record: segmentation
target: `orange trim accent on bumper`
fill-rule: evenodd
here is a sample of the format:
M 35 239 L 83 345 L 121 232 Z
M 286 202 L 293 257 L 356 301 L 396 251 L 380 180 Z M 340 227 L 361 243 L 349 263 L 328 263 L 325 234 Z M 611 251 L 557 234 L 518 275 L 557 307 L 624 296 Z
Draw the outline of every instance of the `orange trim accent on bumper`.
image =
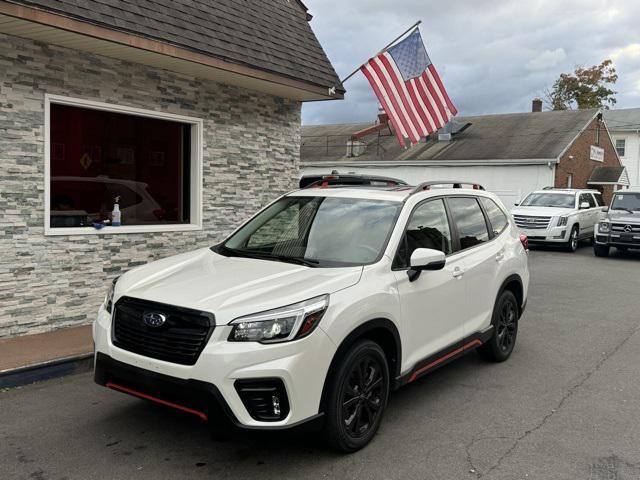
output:
M 482 345 L 482 342 L 478 339 L 476 339 L 445 355 L 422 367 L 414 372 L 409 379 L 408 383 L 413 382 L 420 374 L 429 369 L 458 354 L 469 348 Z
M 193 409 L 168 401 L 131 389 L 111 382 L 106 382 L 106 387 L 144 399 L 172 408 L 194 415 L 205 421 L 208 421 L 208 416 L 203 412 Z

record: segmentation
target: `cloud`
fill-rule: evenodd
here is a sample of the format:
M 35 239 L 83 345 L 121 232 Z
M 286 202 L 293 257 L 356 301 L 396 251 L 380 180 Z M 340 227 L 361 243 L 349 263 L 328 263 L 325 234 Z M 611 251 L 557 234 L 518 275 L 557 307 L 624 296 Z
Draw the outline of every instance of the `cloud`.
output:
M 449 0 L 444 8 L 424 0 L 349 0 L 305 0 L 314 17 L 311 25 L 341 78 L 348 74 L 418 19 L 422 19 L 421 32 L 431 59 L 438 70 L 451 97 L 461 114 L 480 114 L 529 110 L 532 97 L 541 95 L 546 87 L 550 87 L 560 73 L 572 71 L 576 65 L 590 66 L 617 55 L 614 59 L 620 78 L 614 89 L 618 91 L 618 107 L 638 106 L 637 82 L 640 77 L 640 47 L 628 40 L 637 38 L 637 26 L 640 21 L 640 2 L 629 0 L 562 0 L 534 0 L 527 2 L 516 0 Z M 374 120 L 377 112 L 377 101 L 365 79 L 358 73 L 346 83 L 346 100 L 309 103 L 303 106 L 303 122 L 307 124 Z
M 640 43 L 632 43 L 624 47 L 616 50 L 611 53 L 610 56 L 612 59 L 617 60 L 621 58 L 629 58 L 631 59 L 640 58 Z
M 567 56 L 563 48 L 558 48 L 554 50 L 546 50 L 531 60 L 526 64 L 526 68 L 533 71 L 540 70 L 547 70 L 560 64 Z

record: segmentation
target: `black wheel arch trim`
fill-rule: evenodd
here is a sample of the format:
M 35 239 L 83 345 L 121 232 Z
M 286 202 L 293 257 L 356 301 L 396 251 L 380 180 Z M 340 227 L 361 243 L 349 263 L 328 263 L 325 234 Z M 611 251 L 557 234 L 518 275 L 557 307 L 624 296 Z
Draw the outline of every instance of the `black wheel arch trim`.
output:
M 329 383 L 334 374 L 335 375 L 339 365 L 340 360 L 357 341 L 364 338 L 372 338 L 369 336 L 372 332 L 379 331 L 384 331 L 392 336 L 395 348 L 395 358 L 391 358 L 389 366 L 389 372 L 392 388 L 394 385 L 393 379 L 397 377 L 400 373 L 402 353 L 402 347 L 399 333 L 397 327 L 391 320 L 384 318 L 376 318 L 363 323 L 350 332 L 340 344 L 334 355 L 324 381 L 319 408 L 319 414 L 325 413 L 326 405 L 329 393 Z M 381 346 L 389 358 L 388 353 L 381 344 Z
M 516 298 L 518 301 L 518 312 L 520 317 L 524 311 L 526 304 L 526 299 L 524 296 L 525 292 L 523 282 L 521 277 L 517 274 L 511 274 L 504 280 L 500 287 L 496 296 L 496 303 L 500 297 L 510 284 L 517 283 L 519 287 L 521 295 L 520 299 L 516 294 Z

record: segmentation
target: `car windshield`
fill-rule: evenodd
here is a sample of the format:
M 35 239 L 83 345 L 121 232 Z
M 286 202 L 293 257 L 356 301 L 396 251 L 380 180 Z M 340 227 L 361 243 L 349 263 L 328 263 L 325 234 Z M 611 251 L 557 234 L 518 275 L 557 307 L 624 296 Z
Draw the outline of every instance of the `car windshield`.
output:
M 366 199 L 312 196 L 288 196 L 280 199 L 255 216 L 222 244 L 214 249 L 219 253 L 229 256 L 241 256 L 303 264 L 308 266 L 331 267 L 363 265 L 377 261 L 381 256 L 402 204 L 398 202 Z
M 543 192 L 545 193 L 530 193 L 520 205 L 524 206 L 556 207 L 561 208 L 575 208 L 575 195 L 573 194 Z
M 617 193 L 614 197 L 611 207 L 612 210 L 640 211 L 640 193 Z

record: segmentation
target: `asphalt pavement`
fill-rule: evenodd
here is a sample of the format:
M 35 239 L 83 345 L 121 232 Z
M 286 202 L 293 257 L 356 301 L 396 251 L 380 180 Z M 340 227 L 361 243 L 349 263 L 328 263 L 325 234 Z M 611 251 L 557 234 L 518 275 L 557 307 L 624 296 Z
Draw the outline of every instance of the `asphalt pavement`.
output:
M 484 363 L 475 353 L 448 365 L 393 394 L 378 435 L 368 447 L 352 455 L 341 455 L 326 449 L 316 434 L 300 432 L 242 433 L 223 441 L 212 438 L 206 425 L 195 419 L 98 386 L 87 373 L 0 392 L 0 479 L 70 480 L 109 479 L 326 479 L 554 479 L 639 479 L 640 471 L 640 253 L 596 259 L 590 247 L 585 246 L 573 254 L 548 249 L 531 251 L 532 280 L 527 311 L 521 321 L 517 346 L 510 360 L 501 364 Z

